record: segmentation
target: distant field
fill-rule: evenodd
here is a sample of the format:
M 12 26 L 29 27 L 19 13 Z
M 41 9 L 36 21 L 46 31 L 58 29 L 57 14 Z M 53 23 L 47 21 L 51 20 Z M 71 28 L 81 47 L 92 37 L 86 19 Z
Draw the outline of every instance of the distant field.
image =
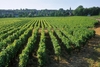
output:
M 95 18 L 100 18 L 100 14 L 99 16 L 91 16 Z
M 96 20 L 89 17 L 74 16 L 72 17 L 49 17 L 25 18 L 0 18 L 0 67 L 30 67 L 45 66 L 49 65 L 51 61 L 49 60 L 53 59 L 59 62 L 63 53 L 62 51 L 65 50 L 69 55 L 72 51 L 76 50 L 80 51 L 82 48 L 83 47 L 86 45 L 87 41 L 95 35 L 95 31 L 91 29 L 94 27 L 97 22 Z

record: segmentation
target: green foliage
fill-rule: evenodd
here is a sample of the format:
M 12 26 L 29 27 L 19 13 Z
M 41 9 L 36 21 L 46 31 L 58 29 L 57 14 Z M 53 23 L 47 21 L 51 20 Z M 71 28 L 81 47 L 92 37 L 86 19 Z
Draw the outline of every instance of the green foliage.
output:
M 97 7 L 85 8 L 81 5 L 79 6 L 73 11 L 74 15 L 79 16 L 90 16 L 93 15 L 91 16 L 95 15 L 99 15 L 100 11 L 100 7 Z
M 37 55 L 39 66 L 44 66 L 47 62 L 46 47 L 45 44 L 45 38 L 44 29 L 42 27 L 41 37 L 38 50 L 37 53 Z
M 36 30 L 39 28 L 34 29 L 34 32 L 33 32 L 31 37 L 29 38 L 26 46 L 22 52 L 19 57 L 19 67 L 26 67 L 27 63 L 29 59 L 29 55 L 32 51 L 32 50 L 34 47 L 35 41 L 37 40 L 34 40 L 38 37 L 37 36 L 38 31 Z
M 61 53 L 61 45 L 65 46 L 66 50 L 66 51 L 70 53 L 72 49 L 80 49 L 81 47 L 81 45 L 85 45 L 85 44 L 88 40 L 94 36 L 95 36 L 95 31 L 93 30 L 91 30 L 97 22 L 96 20 L 89 18 L 91 17 L 87 17 L 75 16 L 77 17 L 73 16 L 75 17 L 50 17 L 32 18 L 19 18 L 21 19 L 15 18 L 18 20 L 13 21 L 11 18 L 4 20 L 4 19 L 0 19 L 0 67 L 7 67 L 12 59 L 15 57 L 19 50 L 24 47 L 21 54 L 19 54 L 19 67 L 26 67 L 29 59 L 29 54 L 32 53 L 32 50 L 35 49 L 35 43 L 38 37 L 36 36 L 40 36 L 39 45 L 38 49 L 36 53 L 37 55 L 38 63 L 40 67 L 46 65 L 48 60 L 47 61 L 48 57 L 46 51 L 46 46 L 45 42 L 46 37 L 45 37 L 47 33 L 51 36 L 50 37 L 53 47 L 54 52 L 58 60 L 60 59 Z M 23 45 L 25 45 L 26 44 L 25 48 Z M 5 23 L 4 25 L 3 20 Z M 9 23 L 6 22 L 8 21 Z M 12 21 L 11 23 L 11 19 Z M 47 37 L 49 37 L 48 35 Z
M 0 63 L 1 67 L 7 67 L 9 62 L 10 62 L 10 59 L 15 58 L 13 57 L 17 54 L 18 50 L 22 47 L 22 43 L 23 45 L 24 43 L 27 39 L 31 32 L 29 31 L 32 31 L 32 28 L 29 28 L 29 29 L 25 31 L 23 35 L 20 36 L 18 40 L 16 40 L 10 45 L 6 47 L 6 49 L 0 52 Z

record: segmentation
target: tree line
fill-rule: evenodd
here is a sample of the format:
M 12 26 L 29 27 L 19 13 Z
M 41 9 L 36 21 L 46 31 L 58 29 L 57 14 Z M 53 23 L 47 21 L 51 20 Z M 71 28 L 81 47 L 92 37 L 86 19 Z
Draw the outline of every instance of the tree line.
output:
M 77 7 L 73 12 L 74 15 L 81 16 L 92 15 L 90 16 L 96 15 L 100 15 L 100 7 L 97 7 L 85 8 L 81 5 Z
M 81 16 L 94 15 L 100 15 L 100 7 L 97 7 L 85 8 L 81 5 L 79 6 L 74 10 L 70 9 L 72 8 L 65 10 L 62 8 L 61 8 L 58 10 L 50 10 L 46 9 L 42 10 L 30 9 L 22 9 L 8 10 L 0 9 L 0 18 L 11 17 L 37 17 L 50 16 L 69 16 L 73 15 L 77 16 Z
M 70 12 L 70 10 L 66 9 L 68 10 L 64 10 L 63 8 L 58 9 L 60 10 L 50 10 L 46 9 L 42 10 L 30 9 L 23 9 L 9 10 L 0 10 L 0 17 L 37 17 L 50 16 L 68 16 Z M 71 11 L 72 11 L 72 10 L 71 9 Z

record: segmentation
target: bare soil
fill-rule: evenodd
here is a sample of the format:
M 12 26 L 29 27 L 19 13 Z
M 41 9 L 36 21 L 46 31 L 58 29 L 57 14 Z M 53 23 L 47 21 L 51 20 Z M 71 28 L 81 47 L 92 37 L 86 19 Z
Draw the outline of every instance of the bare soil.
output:
M 99 24 L 98 22 L 98 26 L 97 24 L 96 27 L 93 29 L 95 30 L 97 35 L 100 35 L 100 19 L 95 19 L 98 20 Z

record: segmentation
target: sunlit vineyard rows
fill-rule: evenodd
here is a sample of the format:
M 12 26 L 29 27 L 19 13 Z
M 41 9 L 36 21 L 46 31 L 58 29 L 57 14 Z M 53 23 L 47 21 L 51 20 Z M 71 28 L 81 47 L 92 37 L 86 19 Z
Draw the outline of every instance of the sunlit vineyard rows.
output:
M 87 17 L 42 17 L 38 18 L 4 18 L 6 19 L 2 18 L 0 20 L 0 67 L 36 67 L 41 66 L 39 67 L 45 66 L 49 64 L 50 64 L 50 56 L 54 56 L 56 59 L 56 61 L 60 61 L 62 55 L 62 49 L 65 48 L 65 50 L 69 55 L 73 50 L 78 49 L 79 51 L 83 48 L 80 47 L 84 47 L 85 44 L 86 46 L 87 41 L 94 36 L 95 36 L 95 31 L 93 30 L 92 29 L 96 23 L 97 21 L 91 18 Z

